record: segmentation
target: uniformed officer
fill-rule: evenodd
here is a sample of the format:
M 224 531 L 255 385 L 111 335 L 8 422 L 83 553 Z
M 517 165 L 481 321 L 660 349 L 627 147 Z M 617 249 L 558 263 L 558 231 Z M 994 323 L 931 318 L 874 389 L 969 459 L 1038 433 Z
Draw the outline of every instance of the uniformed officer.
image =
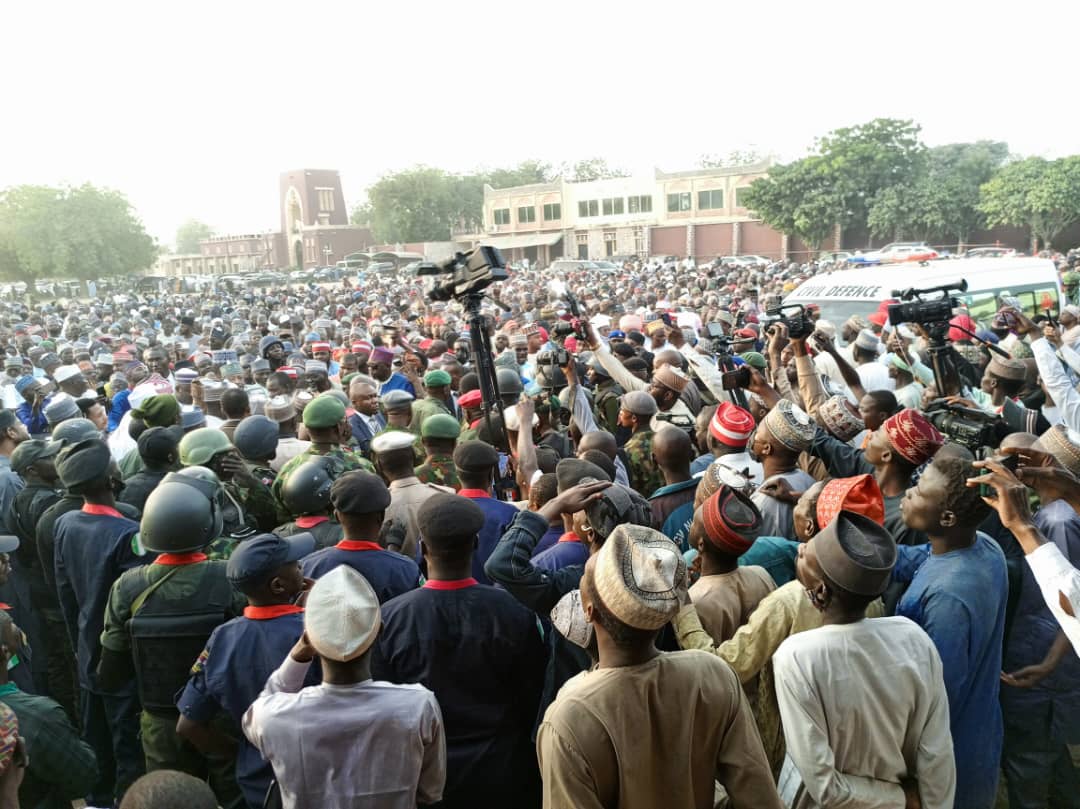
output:
M 337 521 L 343 526 L 345 538 L 332 547 L 317 551 L 303 560 L 303 571 L 305 576 L 316 580 L 339 565 L 348 565 L 363 575 L 377 594 L 381 604 L 420 585 L 420 571 L 416 562 L 400 554 L 385 549 L 378 541 L 386 510 L 391 500 L 387 485 L 374 474 L 356 471 L 344 475 L 335 480 L 331 488 L 331 499 Z
M 386 419 L 387 425 L 376 435 L 382 435 L 389 432 L 400 431 L 407 432 L 414 436 L 414 443 L 415 465 L 422 464 L 426 456 L 419 431 L 410 430 L 414 397 L 404 390 L 393 390 L 380 397 L 380 403 Z
M 183 435 L 182 429 L 178 424 L 170 427 L 152 427 L 144 431 L 137 440 L 137 449 L 142 462 L 142 469 L 125 480 L 124 488 L 118 498 L 122 502 L 130 504 L 141 511 L 149 495 L 169 472 L 176 471 L 179 463 L 179 452 L 178 445 Z
M 210 781 L 220 804 L 228 807 L 239 800 L 231 759 L 219 756 L 208 759 L 176 735 L 178 715 L 174 700 L 214 628 L 242 612 L 245 601 L 227 580 L 225 561 L 210 561 L 202 550 L 222 533 L 222 484 L 190 475 L 170 472 L 149 496 L 135 543 L 158 557 L 152 563 L 127 571 L 115 582 L 109 597 L 101 638 L 102 654 L 98 669 L 99 682 L 106 688 L 119 686 L 134 675 L 142 708 L 141 737 L 147 771 L 166 769 L 179 770 Z
M 70 638 L 75 642 L 79 684 L 82 690 L 82 737 L 94 750 L 99 764 L 99 780 L 86 802 L 93 807 L 117 805 L 128 787 L 143 773 L 144 763 L 138 740 L 139 710 L 134 681 L 106 689 L 98 681 L 97 666 L 101 653 L 100 639 L 104 626 L 104 613 L 112 585 L 123 572 L 148 562 L 132 541 L 139 525 L 117 511 L 114 493 L 122 486 L 120 471 L 106 444 L 99 439 L 89 439 L 63 448 L 57 461 L 60 478 L 69 494 L 82 496 L 83 508 L 63 514 L 55 522 L 55 577 L 60 605 Z
M 229 513 L 225 515 L 225 534 L 238 538 L 251 535 L 261 527 L 271 527 L 277 522 L 277 510 L 269 489 L 252 474 L 224 433 L 213 428 L 200 428 L 186 434 L 179 444 L 180 460 L 183 467 L 201 466 L 211 470 L 223 484 L 225 496 L 235 507 L 237 513 L 234 520 Z
M 620 398 L 623 393 L 623 389 L 611 379 L 610 375 L 599 361 L 594 358 L 590 360 L 588 376 L 594 387 L 593 406 L 594 413 L 597 423 L 614 435 L 618 426 L 618 414 L 620 407 Z
M 448 396 L 452 379 L 448 373 L 441 369 L 435 369 L 427 372 L 423 379 L 426 393 L 425 397 L 415 402 L 412 407 L 412 417 L 409 428 L 414 432 L 421 432 L 426 419 L 437 414 L 444 414 L 453 416 L 448 400 Z
M 177 702 L 180 716 L 176 732 L 204 753 L 239 745 L 236 758 L 236 777 L 248 809 L 260 809 L 274 774 L 271 767 L 238 730 L 244 713 L 260 694 L 269 676 L 276 671 L 304 631 L 303 607 L 293 604 L 307 585 L 302 575 L 299 560 L 314 550 L 316 544 L 311 534 L 303 533 L 286 538 L 264 533 L 241 543 L 227 563 L 227 574 L 234 587 L 245 596 L 248 604 L 242 615 L 216 628 L 190 671 L 192 675 Z M 224 715 L 238 729 L 234 736 L 226 734 L 214 721 Z M 312 666 L 304 685 L 318 684 L 319 666 Z
M 267 487 L 271 486 L 277 475 L 271 467 L 271 463 L 276 455 L 279 436 L 278 423 L 264 415 L 253 415 L 243 418 L 237 426 L 233 436 L 233 444 L 246 463 L 250 472 Z
M 622 395 L 620 400 L 619 425 L 633 430 L 631 437 L 624 446 L 628 461 L 628 471 L 631 487 L 647 498 L 658 488 L 664 484 L 664 479 L 652 455 L 653 432 L 650 427 L 651 419 L 658 411 L 656 400 L 646 391 L 631 391 Z
M 459 422 L 449 413 L 431 415 L 424 423 L 422 429 L 422 440 L 426 453 L 425 462 L 414 470 L 417 478 L 422 482 L 452 487 L 456 491 L 462 488 L 453 460 L 453 455 L 461 429 Z
M 288 480 L 282 489 L 282 496 L 286 510 L 294 519 L 275 528 L 273 533 L 283 537 L 309 531 L 315 538 L 317 548 L 331 547 L 344 537 L 342 526 L 333 518 L 330 493 L 333 481 L 328 471 L 329 459 L 321 456 L 311 458 L 291 472 Z
M 314 457 L 328 458 L 327 471 L 334 479 L 348 471 L 360 470 L 373 473 L 375 468 L 365 457 L 341 448 L 342 437 L 351 435 L 346 419 L 345 405 L 338 399 L 330 395 L 317 396 L 304 408 L 303 420 L 311 441 L 311 446 L 294 457 L 282 467 L 271 488 L 276 499 L 287 517 L 281 492 L 291 473 L 306 461 Z

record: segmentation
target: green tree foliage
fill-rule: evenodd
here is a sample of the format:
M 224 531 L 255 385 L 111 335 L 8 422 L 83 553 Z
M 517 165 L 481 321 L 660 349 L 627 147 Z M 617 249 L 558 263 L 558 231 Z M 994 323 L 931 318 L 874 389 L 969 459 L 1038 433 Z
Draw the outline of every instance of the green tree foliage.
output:
M 714 169 L 731 168 L 755 164 L 763 161 L 765 157 L 754 148 L 742 150 L 732 150 L 725 156 L 713 154 L 704 154 L 699 159 L 699 167 L 705 169 Z
M 560 173 L 569 182 L 583 182 L 624 177 L 629 176 L 629 172 L 624 169 L 608 166 L 606 159 L 597 157 L 577 161 L 571 165 L 564 164 Z
M 372 208 L 370 202 L 365 202 L 354 205 L 350 214 L 350 223 L 354 225 L 365 226 L 370 224 L 372 217 Z
M 127 274 L 148 268 L 156 259 L 157 247 L 123 195 L 118 192 L 88 185 L 59 188 L 29 185 L 12 187 L 0 193 L 0 276 L 12 280 L 30 281 L 48 277 L 96 280 L 106 276 Z
M 1080 155 L 1049 161 L 1035 156 L 1008 164 L 982 187 L 979 208 L 985 215 L 990 226 L 1007 225 L 1030 228 L 1032 235 L 1045 247 L 1051 246 L 1055 237 L 1080 218 Z
M 178 227 L 175 238 L 175 252 L 181 254 L 190 254 L 200 252 L 199 241 L 210 238 L 213 234 L 212 228 L 205 223 L 194 219 L 188 219 Z
M 827 163 L 820 157 L 814 156 L 773 168 L 767 177 L 755 181 L 746 192 L 745 205 L 768 224 L 779 231 L 799 237 L 816 251 L 832 231 L 839 218 L 842 201 L 833 189 Z

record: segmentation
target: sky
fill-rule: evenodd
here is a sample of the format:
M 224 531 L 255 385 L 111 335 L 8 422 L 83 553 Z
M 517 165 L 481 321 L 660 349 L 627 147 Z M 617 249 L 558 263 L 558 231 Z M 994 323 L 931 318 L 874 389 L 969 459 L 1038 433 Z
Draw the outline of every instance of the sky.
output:
M 804 155 L 819 134 L 879 117 L 910 118 L 921 124 L 927 145 L 988 138 L 1007 141 L 1015 154 L 1055 157 L 1080 152 L 1080 106 L 1076 104 L 1073 48 L 1058 33 L 1078 30 L 1080 4 L 1064 2 L 881 1 L 719 2 L 604 0 L 525 2 L 248 2 L 244 0 L 83 3 L 8 3 L 1 60 L 6 115 L 0 129 L 0 188 L 23 183 L 104 185 L 125 193 L 152 235 L 168 245 L 181 221 L 195 217 L 224 234 L 278 229 L 278 175 L 295 168 L 338 168 L 350 206 L 380 175 L 421 163 L 460 172 L 536 158 L 556 164 L 596 156 L 636 173 L 693 169 L 702 155 L 751 149 L 786 160 Z

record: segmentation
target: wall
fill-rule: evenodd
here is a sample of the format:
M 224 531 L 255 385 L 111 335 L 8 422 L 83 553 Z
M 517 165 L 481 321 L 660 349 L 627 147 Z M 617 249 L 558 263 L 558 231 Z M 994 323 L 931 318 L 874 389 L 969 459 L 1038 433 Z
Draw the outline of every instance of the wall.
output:
M 684 258 L 686 250 L 686 226 L 667 226 L 665 227 L 652 227 L 650 234 L 650 254 L 655 256 L 672 255 Z

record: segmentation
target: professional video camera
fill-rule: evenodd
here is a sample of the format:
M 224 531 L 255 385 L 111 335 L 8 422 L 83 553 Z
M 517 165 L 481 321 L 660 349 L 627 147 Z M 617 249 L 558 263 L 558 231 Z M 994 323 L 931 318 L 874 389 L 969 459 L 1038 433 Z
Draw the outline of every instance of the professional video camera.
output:
M 456 298 L 462 298 L 472 294 L 478 294 L 493 282 L 507 280 L 509 276 L 506 270 L 506 265 L 498 249 L 490 246 L 480 246 L 466 253 L 458 252 L 455 257 L 441 264 L 423 264 L 417 270 L 417 275 L 454 274 L 449 278 L 440 284 L 436 284 L 429 294 L 431 300 L 444 302 Z
M 708 323 L 706 327 L 706 332 L 710 342 L 710 350 L 717 358 L 717 364 L 721 374 L 723 389 L 727 391 L 730 400 L 741 407 L 746 407 L 746 398 L 743 390 L 749 383 L 749 366 L 736 366 L 730 339 L 724 332 L 723 327 L 720 323 Z
M 781 323 L 786 326 L 790 338 L 796 339 L 810 336 L 815 331 L 815 325 L 812 319 L 807 314 L 804 306 L 800 304 L 789 304 L 768 308 L 765 312 L 776 322 Z M 784 310 L 798 310 L 794 316 L 784 316 Z
M 951 292 L 966 292 L 968 285 L 965 279 L 958 283 L 946 284 L 935 288 L 921 289 L 910 288 L 905 290 L 893 290 L 892 295 L 907 303 L 891 304 L 888 309 L 889 322 L 894 324 L 907 323 L 915 323 L 928 328 L 943 325 L 947 331 L 949 322 L 953 316 L 953 309 L 960 305 L 958 300 L 950 295 Z M 942 297 L 925 301 L 922 296 L 942 292 Z
M 985 454 L 984 448 L 997 447 L 1008 430 L 1003 421 L 997 416 L 955 404 L 948 403 L 941 398 L 929 403 L 924 412 L 927 418 L 940 432 L 968 449 L 979 457 Z

